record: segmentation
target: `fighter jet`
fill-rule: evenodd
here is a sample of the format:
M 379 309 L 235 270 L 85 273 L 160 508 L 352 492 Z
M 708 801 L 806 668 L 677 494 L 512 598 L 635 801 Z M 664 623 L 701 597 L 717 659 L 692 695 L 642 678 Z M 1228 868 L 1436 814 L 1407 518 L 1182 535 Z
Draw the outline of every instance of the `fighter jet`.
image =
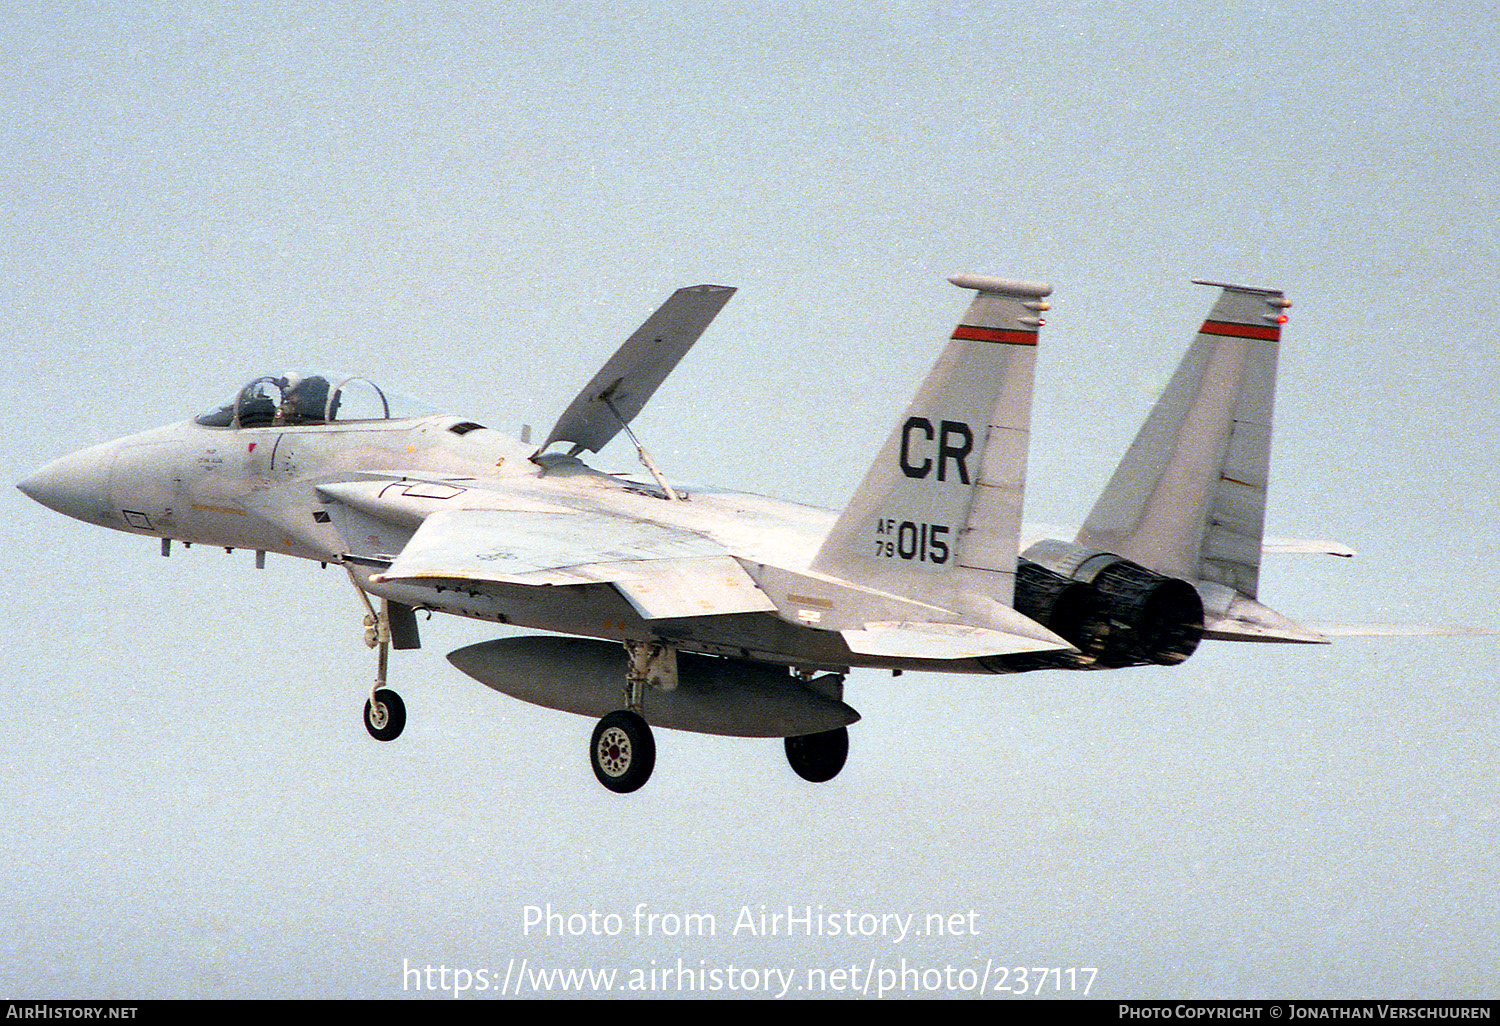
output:
M 632 335 L 568 406 L 539 448 L 459 417 L 408 409 L 368 378 L 312 370 L 257 376 L 220 406 L 195 418 L 95 446 L 46 464 L 17 486 L 43 505 L 87 523 L 158 539 L 164 556 L 175 542 L 279 553 L 343 568 L 365 610 L 366 641 L 376 652 L 376 677 L 363 710 L 366 729 L 381 742 L 400 736 L 406 706 L 387 682 L 389 650 L 420 647 L 417 612 L 439 612 L 552 633 L 504 637 L 450 652 L 453 665 L 487 686 L 527 702 L 598 718 L 588 749 L 595 777 L 613 792 L 633 792 L 649 779 L 656 757 L 652 726 L 725 735 L 783 737 L 789 765 L 806 781 L 829 781 L 844 767 L 855 710 L 843 700 L 845 679 L 853 668 L 987 674 L 1181 664 L 1205 639 L 1297 643 L 1326 641 L 1257 601 L 1278 347 L 1289 303 L 1278 290 L 1211 283 L 1219 294 L 1170 383 L 1074 538 L 1023 543 L 1022 513 L 1036 351 L 1051 288 L 1044 284 L 960 274 L 949 281 L 972 294 L 967 310 L 842 513 L 667 479 L 628 426 L 735 291 L 715 284 L 681 288 Z M 645 474 L 604 474 L 581 460 L 623 432 L 635 443 Z M 1309 543 L 1301 548 L 1348 555 L 1336 544 Z

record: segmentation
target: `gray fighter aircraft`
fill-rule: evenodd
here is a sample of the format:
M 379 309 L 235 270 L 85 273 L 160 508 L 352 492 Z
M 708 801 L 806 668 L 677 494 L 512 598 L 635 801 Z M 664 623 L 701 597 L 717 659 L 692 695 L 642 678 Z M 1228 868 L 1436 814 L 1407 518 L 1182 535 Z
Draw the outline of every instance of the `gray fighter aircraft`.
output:
M 843 701 L 845 676 L 855 667 L 985 674 L 1182 663 L 1204 639 L 1315 643 L 1327 640 L 1257 602 L 1278 342 L 1289 304 L 1279 291 L 1224 285 L 1185 358 L 1076 537 L 1023 543 L 1022 510 L 1036 348 L 1049 286 L 964 274 L 949 280 L 975 295 L 962 319 L 841 515 L 740 492 L 669 482 L 637 442 L 648 475 L 606 475 L 581 463 L 628 426 L 735 291 L 710 284 L 678 290 L 582 389 L 539 448 L 458 417 L 408 412 L 368 379 L 321 372 L 256 377 L 221 407 L 190 420 L 87 448 L 46 465 L 18 484 L 27 496 L 87 523 L 158 538 L 164 556 L 174 541 L 273 552 L 342 566 L 366 609 L 366 642 L 377 651 L 377 675 L 363 713 L 369 734 L 385 742 L 400 735 L 407 713 L 386 680 L 389 650 L 419 647 L 416 611 L 435 611 L 556 633 L 497 639 L 449 653 L 456 667 L 493 689 L 541 705 L 599 718 L 588 750 L 597 779 L 617 793 L 642 787 L 655 765 L 654 726 L 727 735 L 783 737 L 790 766 L 807 781 L 828 781 L 843 767 L 856 711 Z M 1305 543 L 1304 550 L 1349 554 L 1331 543 Z

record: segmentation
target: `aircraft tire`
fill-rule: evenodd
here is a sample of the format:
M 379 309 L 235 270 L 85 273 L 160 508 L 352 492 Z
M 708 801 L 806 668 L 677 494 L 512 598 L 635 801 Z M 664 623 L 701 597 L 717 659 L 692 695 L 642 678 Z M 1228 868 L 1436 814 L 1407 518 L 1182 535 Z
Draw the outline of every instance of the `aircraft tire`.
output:
M 374 739 L 381 741 L 392 741 L 401 735 L 406 722 L 406 712 L 403 701 L 397 693 L 389 689 L 381 688 L 376 693 L 379 700 L 380 710 L 374 709 L 370 700 L 366 701 L 364 708 L 364 722 L 367 730 Z
M 848 731 L 844 726 L 833 730 L 812 734 L 784 738 L 787 759 L 792 769 L 801 777 L 809 782 L 820 783 L 833 779 L 844 767 L 848 753 Z
M 608 789 L 617 793 L 630 793 L 642 787 L 648 780 L 654 768 L 655 756 L 654 736 L 649 726 L 641 716 L 629 710 L 617 710 L 602 717 L 593 731 L 590 749 L 591 764 L 597 779 Z

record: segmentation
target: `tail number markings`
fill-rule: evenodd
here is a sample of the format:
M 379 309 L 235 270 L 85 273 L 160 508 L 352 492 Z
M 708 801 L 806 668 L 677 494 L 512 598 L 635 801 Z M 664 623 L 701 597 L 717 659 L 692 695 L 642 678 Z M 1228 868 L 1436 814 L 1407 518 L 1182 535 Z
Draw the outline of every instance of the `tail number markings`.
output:
M 950 550 L 947 540 L 950 530 L 947 525 L 920 523 L 883 518 L 876 521 L 875 553 L 877 557 L 943 564 L 949 560 Z

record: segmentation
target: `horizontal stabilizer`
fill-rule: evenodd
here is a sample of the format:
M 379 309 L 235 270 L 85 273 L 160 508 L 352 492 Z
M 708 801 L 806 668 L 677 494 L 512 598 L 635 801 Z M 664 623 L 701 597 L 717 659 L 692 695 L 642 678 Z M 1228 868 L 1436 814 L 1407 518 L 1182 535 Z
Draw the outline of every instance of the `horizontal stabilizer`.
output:
M 1353 557 L 1358 554 L 1351 548 L 1336 541 L 1320 539 L 1264 538 L 1261 550 L 1266 553 L 1332 555 L 1347 558 Z
M 1219 640 L 1325 644 L 1335 637 L 1483 637 L 1500 635 L 1500 630 L 1472 625 L 1389 624 L 1328 624 L 1294 625 L 1292 629 L 1282 629 L 1260 624 L 1249 624 L 1239 621 L 1210 619 L 1205 628 L 1205 637 Z
M 1010 654 L 1065 650 L 1071 646 L 1048 643 L 1042 640 L 964 624 L 935 622 L 901 623 L 868 623 L 861 629 L 847 629 L 840 632 L 851 651 L 860 655 L 931 660 L 963 660 Z
M 1275 537 L 1264 537 L 1260 548 L 1263 553 L 1310 555 L 1331 555 L 1346 558 L 1357 556 L 1356 550 L 1336 540 Z M 1078 532 L 1077 526 L 1027 523 L 1023 528 L 1021 546 L 1022 552 L 1043 540 L 1075 536 Z
M 1219 618 L 1207 618 L 1202 637 L 1207 640 L 1295 644 L 1328 644 L 1330 639 L 1322 634 L 1301 627 L 1281 628 L 1269 625 Z
M 860 720 L 857 711 L 816 687 L 820 681 L 802 683 L 783 668 L 678 652 L 678 686 L 671 691 L 646 690 L 643 713 L 652 726 L 720 735 L 754 737 L 787 737 L 832 730 Z M 629 662 L 621 644 L 582 638 L 530 636 L 494 640 L 461 648 L 449 654 L 449 660 L 463 672 L 491 688 L 530 703 L 594 718 L 618 709 Z
M 624 343 L 571 402 L 546 439 L 539 452 L 560 441 L 573 442 L 573 456 L 585 450 L 597 452 L 641 411 L 651 397 L 736 291 L 732 286 L 701 285 L 679 289 Z
M 1500 635 L 1500 630 L 1472 625 L 1368 624 L 1320 624 L 1315 627 L 1322 635 L 1346 637 L 1417 637 L 1421 636 L 1436 637 L 1472 637 Z
M 1197 587 L 1204 606 L 1203 638 L 1212 640 L 1273 643 L 1324 644 L 1329 641 L 1323 635 L 1228 587 L 1210 582 L 1198 582 Z

